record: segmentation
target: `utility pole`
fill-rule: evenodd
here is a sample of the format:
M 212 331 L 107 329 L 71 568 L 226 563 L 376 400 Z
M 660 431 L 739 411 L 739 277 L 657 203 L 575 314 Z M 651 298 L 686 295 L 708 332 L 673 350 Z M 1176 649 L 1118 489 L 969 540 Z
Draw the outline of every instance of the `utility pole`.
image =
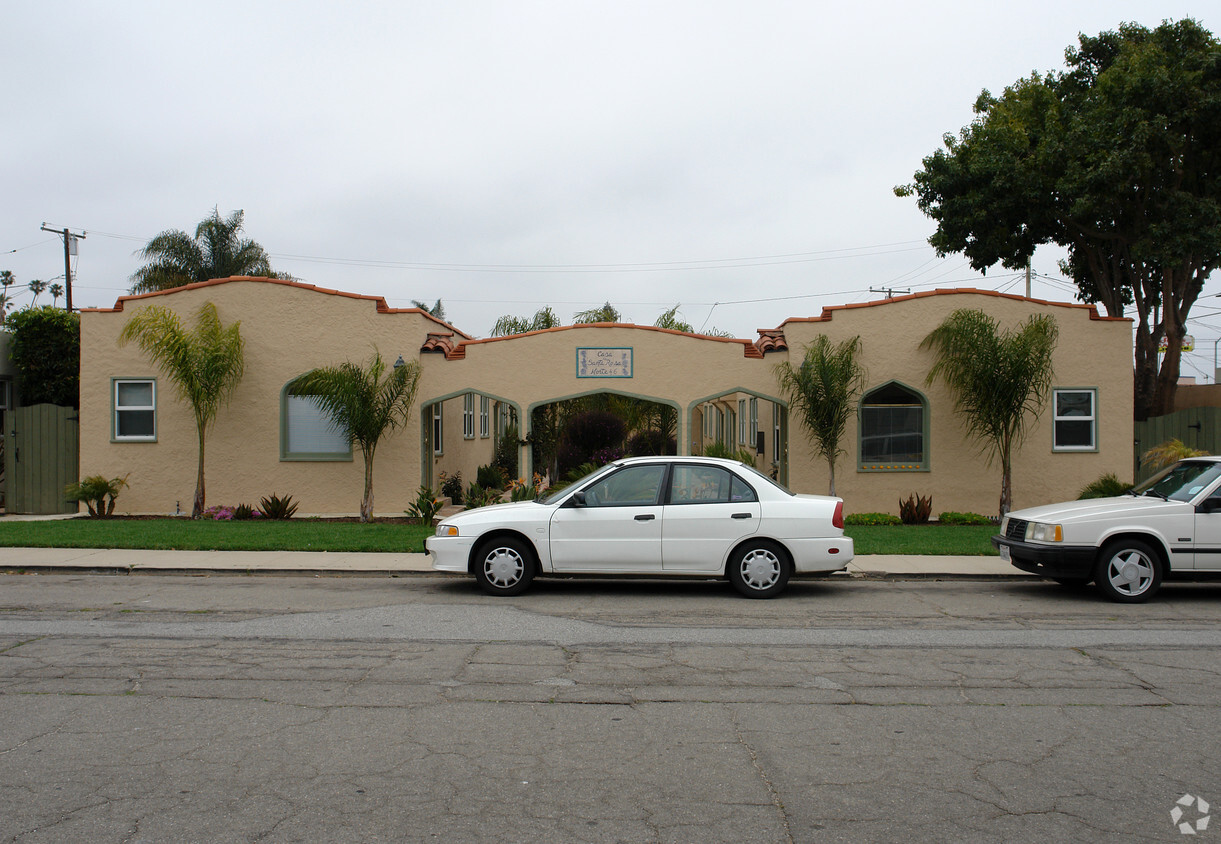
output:
M 58 229 L 48 228 L 47 224 L 43 221 L 41 230 L 57 234 L 63 238 L 64 248 L 65 276 L 66 307 L 69 312 L 73 310 L 72 287 L 72 276 L 70 260 L 71 256 L 75 250 L 75 240 L 86 238 L 86 232 L 82 231 L 79 235 L 72 233 L 69 228 Z
M 1027 299 L 1031 298 L 1032 292 L 1032 270 L 1031 259 L 1028 258 L 1025 271 L 1025 280 L 1026 284 L 1025 289 L 1025 295 Z
M 875 293 L 885 293 L 887 299 L 894 298 L 896 293 L 903 295 L 910 295 L 911 291 L 909 290 L 896 290 L 892 288 L 886 288 L 876 289 L 871 286 L 868 292 Z

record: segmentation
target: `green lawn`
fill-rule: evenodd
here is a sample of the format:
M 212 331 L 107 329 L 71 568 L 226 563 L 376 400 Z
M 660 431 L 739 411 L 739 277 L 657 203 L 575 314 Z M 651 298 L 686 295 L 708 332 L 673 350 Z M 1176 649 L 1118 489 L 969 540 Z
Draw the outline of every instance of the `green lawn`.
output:
M 433 532 L 430 527 L 397 523 L 365 524 L 314 520 L 215 522 L 184 519 L 108 520 L 76 519 L 45 521 L 12 521 L 0 519 L 0 547 L 46 547 L 174 550 L 235 550 L 268 551 L 293 550 L 352 552 L 423 552 L 423 538 Z M 996 555 L 988 539 L 997 529 L 989 526 L 950 526 L 929 525 L 913 527 L 897 526 L 852 526 L 845 532 L 854 539 L 856 554 L 945 555 Z

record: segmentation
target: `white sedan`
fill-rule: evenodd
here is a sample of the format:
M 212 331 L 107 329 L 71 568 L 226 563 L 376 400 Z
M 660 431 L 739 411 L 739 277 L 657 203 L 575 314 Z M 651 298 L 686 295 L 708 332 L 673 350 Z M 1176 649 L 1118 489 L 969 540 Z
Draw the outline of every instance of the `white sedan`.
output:
M 1003 558 L 1021 570 L 1046 576 L 1068 585 L 1081 585 L 1093 581 L 1108 598 L 1121 602 L 1140 602 L 1153 596 L 1167 576 L 1186 578 L 1221 573 L 1221 457 L 1200 457 L 1181 461 L 1120 497 L 1075 501 L 1012 512 L 1003 520 L 1000 534 L 991 538 Z
M 727 577 L 740 594 L 769 599 L 784 590 L 792 574 L 831 573 L 845 568 L 854 555 L 853 541 L 843 534 L 843 501 L 834 497 L 794 494 L 765 475 L 735 460 L 695 457 L 641 457 L 615 461 L 554 494 L 536 501 L 496 505 L 465 511 L 442 520 L 425 544 L 435 570 L 473 574 L 485 593 L 512 596 L 524 591 L 536 575 L 643 575 Z

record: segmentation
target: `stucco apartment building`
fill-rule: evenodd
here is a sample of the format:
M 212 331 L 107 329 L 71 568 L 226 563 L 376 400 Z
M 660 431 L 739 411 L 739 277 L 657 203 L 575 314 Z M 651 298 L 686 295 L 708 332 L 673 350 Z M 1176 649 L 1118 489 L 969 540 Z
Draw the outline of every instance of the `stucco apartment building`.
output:
M 1014 502 L 1017 508 L 1071 497 L 1103 473 L 1130 476 L 1132 455 L 1132 362 L 1130 320 L 1102 318 L 1092 306 L 1041 301 L 977 290 L 939 290 L 868 303 L 827 308 L 817 317 L 792 318 L 752 339 L 714 338 L 646 326 L 607 324 L 570 326 L 499 338 L 476 339 L 416 308 L 393 309 L 380 297 L 340 292 L 284 280 L 228 278 L 140 296 L 121 296 L 113 308 L 84 310 L 81 315 L 81 475 L 131 475 L 119 508 L 136 514 L 187 511 L 194 492 L 197 441 L 192 417 L 167 378 L 132 344 L 121 348 L 117 337 L 132 314 L 150 303 L 168 307 L 189 320 L 203 303 L 214 303 L 224 324 L 241 321 L 247 373 L 207 439 L 207 496 L 209 504 L 255 503 L 267 493 L 291 494 L 305 514 L 357 513 L 364 479 L 360 455 L 336 438 L 309 398 L 288 395 L 288 382 L 312 368 L 368 359 L 376 348 L 386 361 L 419 361 L 422 375 L 411 424 L 379 446 L 375 470 L 376 513 L 399 514 L 412 502 L 421 483 L 435 488 L 443 471 L 472 481 L 508 422 L 517 423 L 524 438 L 536 406 L 601 391 L 646 398 L 677 410 L 679 453 L 698 453 L 717 440 L 756 452 L 756 464 L 799 492 L 826 493 L 829 474 L 778 386 L 774 368 L 781 360 L 799 364 L 806 346 L 820 333 L 835 342 L 859 335 L 868 384 L 842 444 L 836 487 L 849 512 L 897 512 L 899 498 L 932 494 L 934 513 L 949 510 L 996 514 L 1001 473 L 975 441 L 966 438 L 951 397 L 939 383 L 926 383 L 933 353 L 919 348 L 927 333 L 957 308 L 981 309 L 1011 328 L 1036 313 L 1053 316 L 1059 327 L 1053 392 L 1015 461 Z M 518 445 L 523 476 L 532 471 L 530 448 Z

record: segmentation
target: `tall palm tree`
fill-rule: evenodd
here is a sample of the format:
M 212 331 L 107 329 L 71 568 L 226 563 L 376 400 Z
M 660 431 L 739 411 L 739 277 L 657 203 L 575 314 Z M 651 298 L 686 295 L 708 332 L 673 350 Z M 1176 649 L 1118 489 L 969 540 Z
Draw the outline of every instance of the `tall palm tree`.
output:
M 48 282 L 36 279 L 29 282 L 28 285 L 29 290 L 34 294 L 31 303 L 31 307 L 34 307 L 40 294 L 48 287 Z
M 223 220 L 215 207 L 212 215 L 199 223 L 193 237 L 180 230 L 166 230 L 155 237 L 136 255 L 149 262 L 133 275 L 131 292 L 136 294 L 158 291 L 205 280 L 235 276 L 253 276 L 275 278 L 292 278 L 275 272 L 270 267 L 268 255 L 259 243 L 239 237 L 243 227 L 244 211 L 237 210 Z
M 12 272 L 8 270 L 4 270 L 0 272 L 0 323 L 3 323 L 6 314 L 11 309 L 13 304 L 10 289 L 16 282 L 16 278 Z
M 181 400 L 191 407 L 196 423 L 198 438 L 197 483 L 191 517 L 199 519 L 205 507 L 205 439 L 220 407 L 227 404 L 244 374 L 244 343 L 240 335 L 240 321 L 226 327 L 221 324 L 215 304 L 206 301 L 196 313 L 194 329 L 185 328 L 177 314 L 166 308 L 154 305 L 140 309 L 124 327 L 118 340 L 121 347 L 134 340 L 172 382 Z
M 493 328 L 490 336 L 497 337 L 523 333 L 557 327 L 560 325 L 560 321 L 550 306 L 541 307 L 530 319 L 508 315 L 500 317 Z
M 376 449 L 382 438 L 407 424 L 414 403 L 420 372 L 419 363 L 411 362 L 388 370 L 377 349 L 366 367 L 348 361 L 336 366 L 313 369 L 290 382 L 288 389 L 292 394 L 316 396 L 320 406 L 347 440 L 359 446 L 364 460 L 364 490 L 360 508 L 360 521 L 367 522 L 374 516 L 373 469 Z
M 1030 423 L 1036 421 L 1044 407 L 1053 376 L 1053 352 L 1059 335 L 1055 319 L 1046 315 L 1033 315 L 1014 331 L 1000 332 L 998 322 L 981 310 L 959 309 L 952 313 L 923 340 L 921 348 L 931 348 L 937 357 L 925 381 L 929 384 L 941 379 L 954 396 L 956 411 L 962 415 L 969 435 L 979 440 L 989 459 L 999 458 L 1003 475 L 998 515 L 1003 518 L 1012 508 L 1012 457 L 1024 439 Z
M 801 363 L 796 367 L 786 360 L 773 368 L 782 391 L 787 395 L 791 406 L 796 410 L 817 453 L 827 461 L 830 478 L 829 494 L 836 495 L 835 470 L 838 456 L 845 452 L 840 444 L 848 422 L 856 408 L 856 402 L 865 380 L 865 372 L 859 361 L 862 345 L 859 335 L 833 345 L 828 337 L 820 334 L 806 348 Z
M 58 298 L 64 295 L 64 286 L 57 282 L 49 285 L 49 291 L 53 297 L 53 306 L 57 304 Z

